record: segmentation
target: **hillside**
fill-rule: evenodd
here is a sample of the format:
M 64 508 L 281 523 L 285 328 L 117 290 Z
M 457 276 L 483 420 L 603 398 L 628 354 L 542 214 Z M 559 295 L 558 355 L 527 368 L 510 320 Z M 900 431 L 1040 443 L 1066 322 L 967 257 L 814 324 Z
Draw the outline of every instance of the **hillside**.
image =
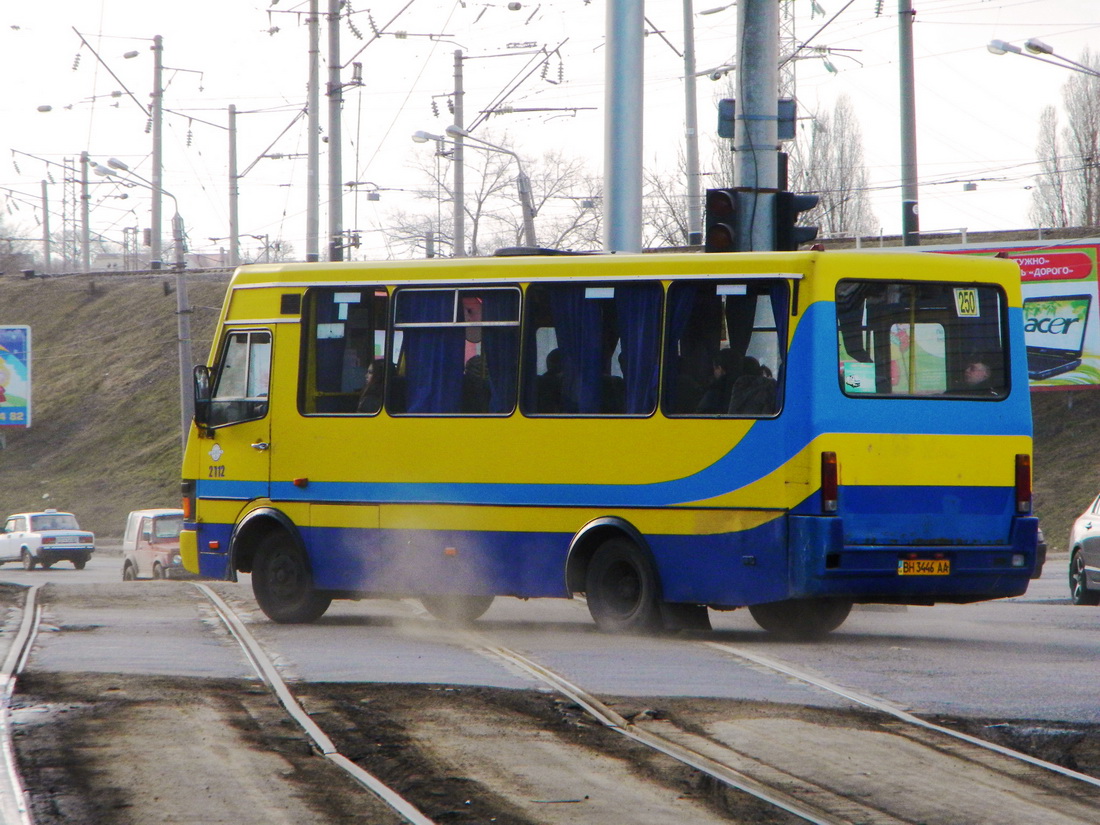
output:
M 50 506 L 76 511 L 83 525 L 104 537 L 118 537 L 130 508 L 177 505 L 180 461 L 175 297 L 171 273 L 160 276 L 105 275 L 26 279 L 9 275 L 0 277 L 0 324 L 30 324 L 33 336 L 34 418 L 32 429 L 6 431 L 7 448 L 0 452 L 0 514 Z M 1064 550 L 1072 520 L 1100 489 L 1100 463 L 1088 447 L 1100 438 L 1100 391 L 1033 393 L 1035 417 L 1035 501 L 1052 551 Z M 188 279 L 194 357 L 205 358 L 229 276 L 191 274 Z

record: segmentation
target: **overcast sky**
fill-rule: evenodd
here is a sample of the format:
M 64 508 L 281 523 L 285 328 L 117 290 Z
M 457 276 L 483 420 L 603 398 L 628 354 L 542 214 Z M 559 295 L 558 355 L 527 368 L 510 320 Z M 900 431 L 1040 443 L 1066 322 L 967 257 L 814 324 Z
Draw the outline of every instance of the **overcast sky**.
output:
M 39 235 L 40 181 L 48 178 L 52 229 L 58 230 L 66 203 L 59 164 L 85 150 L 99 163 L 116 156 L 149 178 L 151 143 L 143 110 L 152 86 L 151 37 L 164 36 L 165 108 L 181 113 L 165 117 L 164 187 L 179 198 L 192 249 L 215 249 L 227 233 L 227 105 L 237 106 L 241 206 L 241 232 L 284 239 L 305 253 L 305 158 L 258 159 L 264 152 L 298 156 L 306 151 L 305 120 L 292 121 L 305 104 L 308 42 L 303 2 L 98 0 L 57 0 L 9 9 L 0 39 L 5 90 L 0 107 L 0 148 L 21 153 L 6 156 L 0 183 L 9 193 L 7 226 L 30 238 Z M 525 0 L 518 11 L 507 3 L 383 0 L 373 5 L 353 3 L 355 32 L 345 25 L 341 37 L 342 61 L 363 63 L 363 87 L 346 90 L 343 180 L 371 181 L 385 190 L 380 201 L 344 197 L 345 226 L 362 230 L 373 254 L 384 254 L 382 241 L 392 209 L 435 211 L 417 192 L 431 192 L 417 166 L 434 147 L 409 140 L 416 129 L 442 133 L 450 121 L 446 95 L 454 86 L 454 50 L 465 49 L 466 123 L 494 104 L 554 110 L 496 115 L 477 127 L 475 134 L 510 145 L 531 161 L 551 147 L 582 157 L 595 174 L 603 171 L 604 0 Z M 1039 111 L 1047 104 L 1059 105 L 1069 71 L 1011 54 L 995 57 L 985 47 L 993 37 L 1019 43 L 1037 36 L 1072 59 L 1100 36 L 1100 3 L 1095 0 L 914 0 L 920 206 L 922 230 L 1026 228 Z M 801 115 L 830 107 L 840 93 L 852 97 L 862 127 L 874 209 L 885 234 L 900 229 L 897 0 L 793 0 L 799 40 L 809 37 L 837 12 L 841 14 L 811 42 L 837 50 L 826 60 L 820 57 L 797 61 L 797 90 Z M 645 16 L 666 36 L 646 38 L 644 157 L 648 166 L 673 168 L 683 140 L 683 7 L 680 0 L 649 0 Z M 122 190 L 97 178 L 92 197 L 92 229 L 119 241 L 124 227 L 149 225 L 147 190 Z M 722 64 L 734 54 L 736 10 L 694 17 L 699 68 Z M 703 78 L 697 84 L 704 172 L 714 170 L 715 101 L 723 85 Z M 561 59 L 528 76 L 530 57 L 516 52 L 561 45 Z M 723 4 L 697 0 L 695 11 Z

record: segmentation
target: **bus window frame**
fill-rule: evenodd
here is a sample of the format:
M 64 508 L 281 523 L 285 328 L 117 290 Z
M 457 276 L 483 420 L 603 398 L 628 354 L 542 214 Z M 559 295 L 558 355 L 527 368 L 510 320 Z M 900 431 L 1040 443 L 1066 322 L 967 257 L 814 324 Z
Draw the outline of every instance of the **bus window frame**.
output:
M 883 400 L 1002 401 L 1008 398 L 1012 391 L 1011 378 L 1012 353 L 1008 318 L 1008 296 L 1002 285 L 991 282 L 979 282 L 939 280 L 880 279 L 842 278 L 837 281 L 834 291 L 834 307 L 841 286 L 845 284 L 870 284 L 880 287 L 900 286 L 915 289 L 920 287 L 937 286 L 944 289 L 971 288 L 991 291 L 997 298 L 996 314 L 998 333 L 998 350 L 991 354 L 1000 356 L 994 372 L 1002 377 L 1000 383 L 988 389 L 978 391 L 962 388 L 952 388 L 950 381 L 959 366 L 969 359 L 963 348 L 951 345 L 956 339 L 966 341 L 957 331 L 953 336 L 948 336 L 949 328 L 941 319 L 921 321 L 925 324 L 941 323 L 945 333 L 945 389 L 938 392 L 852 392 L 847 385 L 844 354 L 855 355 L 849 351 L 842 324 L 840 309 L 836 311 L 837 375 L 838 388 L 846 398 Z M 875 338 L 885 331 L 887 340 L 884 346 L 889 347 L 889 329 L 877 330 L 867 322 L 867 304 L 865 299 L 857 330 L 865 349 L 870 335 L 871 362 L 865 362 L 874 367 L 877 387 L 878 373 L 884 364 L 875 360 L 874 351 L 882 346 Z M 983 352 L 988 361 L 991 352 Z
M 274 361 L 274 336 L 270 329 L 251 327 L 235 327 L 227 329 L 222 339 L 214 373 L 211 381 L 208 420 L 204 427 L 211 430 L 264 419 L 270 411 L 271 368 Z M 226 366 L 226 359 L 231 341 L 235 338 L 242 335 L 247 337 L 247 359 L 245 363 L 245 389 L 247 393 L 252 370 L 254 349 L 253 335 L 265 335 L 267 339 L 268 354 L 267 359 L 267 377 L 264 387 L 266 391 L 263 395 L 251 395 L 218 397 L 218 392 Z M 219 403 L 227 410 L 227 418 L 232 405 L 239 405 L 251 411 L 248 415 L 215 423 L 217 417 L 216 413 Z

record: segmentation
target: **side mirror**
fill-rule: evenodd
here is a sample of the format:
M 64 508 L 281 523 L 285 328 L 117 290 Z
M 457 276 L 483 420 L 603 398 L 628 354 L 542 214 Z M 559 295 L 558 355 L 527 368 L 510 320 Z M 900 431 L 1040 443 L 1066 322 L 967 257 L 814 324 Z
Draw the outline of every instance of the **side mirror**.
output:
M 211 394 L 211 388 L 210 369 L 204 365 L 196 365 L 193 371 L 194 418 L 197 425 L 204 428 L 208 425 L 210 418 Z

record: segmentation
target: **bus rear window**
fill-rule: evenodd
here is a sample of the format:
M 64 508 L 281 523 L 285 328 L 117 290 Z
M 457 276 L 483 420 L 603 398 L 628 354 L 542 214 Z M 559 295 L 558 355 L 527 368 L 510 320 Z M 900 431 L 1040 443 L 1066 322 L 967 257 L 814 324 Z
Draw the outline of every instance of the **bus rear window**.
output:
M 1005 337 L 1004 296 L 998 287 L 986 285 L 931 283 L 893 283 L 848 280 L 838 283 L 836 297 L 838 332 L 839 380 L 844 394 L 855 397 L 1002 398 L 1008 393 L 1008 367 Z

